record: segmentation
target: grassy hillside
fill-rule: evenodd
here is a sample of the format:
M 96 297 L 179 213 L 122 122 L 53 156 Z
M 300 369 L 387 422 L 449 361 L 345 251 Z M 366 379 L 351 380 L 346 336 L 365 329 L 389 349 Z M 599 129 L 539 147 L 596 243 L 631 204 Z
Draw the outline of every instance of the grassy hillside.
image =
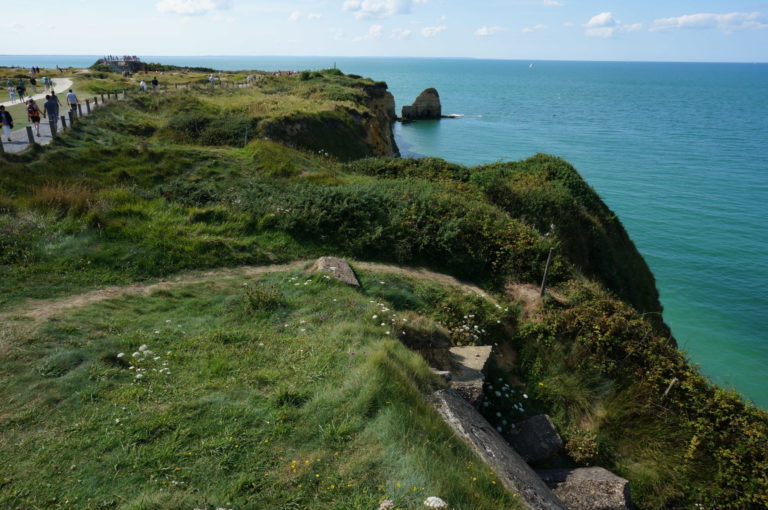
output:
M 383 297 L 393 293 L 436 310 L 445 302 L 475 305 L 460 293 L 432 285 L 405 288 L 389 275 L 364 273 L 362 293 L 325 278 L 292 271 L 258 278 L 246 277 L 178 287 L 142 297 L 124 297 L 77 309 L 30 332 L 20 332 L 4 338 L 0 376 L 3 407 L 0 479 L 0 505 L 4 508 L 182 509 L 216 507 L 247 509 L 282 508 L 377 508 L 380 501 L 391 498 L 399 508 L 418 508 L 427 496 L 438 495 L 460 509 L 518 508 L 515 501 L 440 420 L 422 397 L 442 384 L 420 357 L 392 338 L 393 323 L 372 318 L 393 304 Z
M 421 487 L 447 493 L 463 508 L 487 508 L 507 498 L 473 470 L 466 487 L 456 481 L 471 458 L 457 446 L 441 456 L 448 436 L 418 396 L 437 385 L 422 362 L 363 319 L 378 314 L 370 299 L 392 310 L 423 315 L 427 324 L 451 332 L 453 343 L 498 343 L 494 374 L 530 397 L 521 412 L 518 400 L 497 399 L 489 387 L 488 417 L 499 427 L 535 412 L 550 412 L 566 440 L 566 465 L 601 465 L 628 478 L 641 508 L 708 506 L 751 508 L 768 504 L 768 416 L 734 395 L 710 384 L 676 349 L 658 315 L 660 307 L 652 275 L 616 217 L 566 161 L 540 154 L 523 161 L 469 168 L 436 159 L 354 158 L 382 154 L 382 147 L 363 135 L 388 122 L 382 84 L 328 72 L 265 78 L 251 89 L 206 89 L 142 96 L 98 110 L 51 146 L 0 159 L 0 303 L 7 322 L 31 306 L 27 300 L 60 298 L 104 286 L 156 281 L 183 271 L 284 262 L 331 254 L 402 265 L 426 267 L 474 282 L 494 294 L 503 309 L 518 310 L 509 291 L 515 284 L 538 283 L 550 248 L 556 251 L 550 281 L 553 294 L 521 316 L 497 317 L 474 299 L 441 297 L 415 283 L 370 277 L 361 295 L 316 278 L 292 281 L 286 276 L 269 279 L 274 291 L 257 292 L 252 301 L 224 284 L 120 301 L 62 315 L 31 329 L 18 320 L 1 334 L 0 367 L 8 409 L 0 418 L 4 449 L 22 467 L 2 473 L 9 502 L 48 504 L 30 491 L 68 456 L 95 457 L 83 476 L 62 476 L 42 498 L 62 497 L 63 491 L 85 499 L 90 489 L 107 486 L 104 459 L 113 460 L 125 495 L 103 495 L 113 508 L 164 508 L 172 498 L 151 487 L 155 480 L 189 484 L 172 489 L 180 502 L 289 508 L 322 501 L 335 508 L 376 506 L 370 491 L 413 471 L 413 494 L 397 493 L 406 508 L 417 507 Z M 309 460 L 317 449 L 324 467 L 357 476 L 372 472 L 367 491 L 327 492 L 290 477 L 255 481 L 251 464 L 273 474 L 280 462 Z M 178 386 L 154 379 L 135 381 L 115 353 L 135 353 L 140 345 L 179 357 Z M 352 440 L 372 451 L 370 459 L 322 442 L 333 427 L 350 427 Z M 275 460 L 262 441 L 276 441 L 258 416 L 280 417 L 283 409 L 294 418 L 281 424 L 282 455 Z M 427 448 L 411 442 L 394 421 L 427 428 L 441 439 Z M 317 335 L 302 337 L 294 328 L 303 308 L 326 318 Z M 377 426 L 377 407 L 395 392 L 404 403 L 392 424 Z M 180 465 L 179 451 L 204 456 L 187 479 L 169 477 Z M 226 450 L 229 429 L 249 438 L 247 454 Z M 104 424 L 132 413 L 134 421 L 114 438 Z M 348 409 L 350 424 L 335 424 L 327 409 Z M 310 372 L 325 366 L 322 382 L 293 371 L 295 366 Z M 26 442 L 43 447 L 36 456 L 18 447 Z M 432 456 L 439 457 L 439 473 L 424 467 Z M 476 325 L 488 333 L 481 339 L 465 333 Z M 356 481 L 333 474 L 333 487 Z M 261 358 L 259 342 L 272 346 L 270 357 Z M 304 362 L 295 356 L 299 349 L 318 357 Z M 351 310 L 338 310 L 333 299 L 345 300 Z M 135 417 L 146 411 L 148 428 Z M 70 438 L 57 448 L 52 437 Z M 243 424 L 228 424 L 242 414 Z

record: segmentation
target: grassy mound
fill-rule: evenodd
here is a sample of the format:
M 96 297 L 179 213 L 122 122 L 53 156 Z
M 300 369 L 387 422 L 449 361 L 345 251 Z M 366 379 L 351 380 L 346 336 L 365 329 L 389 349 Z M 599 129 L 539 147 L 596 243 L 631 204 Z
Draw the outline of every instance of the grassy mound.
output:
M 419 356 L 392 338 L 393 322 L 372 318 L 394 304 L 383 299 L 388 294 L 435 309 L 452 302 L 470 309 L 477 305 L 462 294 L 430 285 L 402 287 L 385 275 L 364 274 L 362 293 L 320 276 L 307 276 L 298 272 L 185 286 L 144 297 L 125 297 L 78 309 L 28 334 L 4 339 L 13 351 L 0 362 L 0 396 L 4 402 L 0 506 L 150 509 L 206 507 L 251 508 L 376 508 L 382 499 L 393 499 L 399 508 L 418 508 L 427 496 L 438 495 L 458 509 L 517 508 L 514 497 L 505 493 L 486 467 L 460 443 L 422 397 L 442 385 Z

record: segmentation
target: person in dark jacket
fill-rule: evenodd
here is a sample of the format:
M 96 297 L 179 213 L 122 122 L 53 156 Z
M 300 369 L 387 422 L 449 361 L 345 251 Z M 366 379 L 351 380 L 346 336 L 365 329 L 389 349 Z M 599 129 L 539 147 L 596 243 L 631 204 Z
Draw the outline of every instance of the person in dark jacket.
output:
M 0 105 L 0 122 L 6 139 L 10 142 L 11 130 L 13 127 L 13 119 L 10 112 L 6 111 L 4 106 Z
M 57 126 L 57 122 L 59 115 L 59 106 L 57 98 L 54 96 L 46 95 L 46 101 L 43 106 L 43 117 L 48 118 L 53 132 Z

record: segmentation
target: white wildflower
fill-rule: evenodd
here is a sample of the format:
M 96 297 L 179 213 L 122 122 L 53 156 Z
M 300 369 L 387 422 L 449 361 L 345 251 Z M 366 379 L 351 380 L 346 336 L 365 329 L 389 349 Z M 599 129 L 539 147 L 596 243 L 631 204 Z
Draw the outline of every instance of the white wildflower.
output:
M 136 374 L 135 378 L 138 379 L 140 379 L 144 377 L 144 375 L 140 373 L 138 374 Z
M 132 357 L 136 358 L 142 355 L 141 354 L 140 352 L 134 352 L 132 355 Z
M 121 353 L 123 352 L 117 354 L 117 358 L 123 358 L 125 355 L 125 353 Z
M 146 351 L 148 348 L 147 344 L 143 344 L 139 347 L 139 351 L 142 352 Z
M 444 510 L 448 509 L 448 504 L 444 501 L 438 497 L 431 496 L 427 498 L 424 502 L 424 506 L 426 506 L 435 509 L 440 509 Z

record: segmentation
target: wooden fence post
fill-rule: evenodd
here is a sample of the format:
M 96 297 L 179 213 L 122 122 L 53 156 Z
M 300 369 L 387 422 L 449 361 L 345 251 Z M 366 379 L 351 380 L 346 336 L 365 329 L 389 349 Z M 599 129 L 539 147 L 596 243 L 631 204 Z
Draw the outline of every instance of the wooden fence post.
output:
M 54 138 L 57 136 L 57 125 L 56 127 L 57 120 L 55 116 L 52 116 L 49 121 L 49 128 L 51 133 L 51 137 Z
M 554 250 L 552 247 L 549 252 L 548 258 L 546 264 L 540 290 L 540 296 L 544 296 L 547 278 L 551 263 Z
M 82 105 L 78 103 L 77 106 L 77 108 L 78 116 L 81 117 L 83 116 L 82 109 Z
M 104 95 L 102 92 L 101 96 L 102 104 L 103 104 L 105 100 Z
M 5 152 L 4 147 L 4 145 L 2 139 L 0 139 L 0 154 L 3 154 Z
M 75 117 L 74 110 L 70 110 L 68 113 L 69 113 L 69 119 L 71 128 L 72 127 L 74 126 L 74 119 Z
M 90 100 L 88 99 L 85 100 L 86 106 L 86 111 L 90 116 L 91 111 Z
M 93 99 L 94 103 L 94 107 L 98 106 L 98 97 L 96 96 L 95 95 Z
M 67 127 L 66 117 L 63 114 L 61 117 L 62 127 L 62 129 L 66 129 Z
M 31 145 L 35 144 L 34 136 L 33 131 L 31 126 L 26 126 L 26 130 L 28 138 L 29 144 Z

